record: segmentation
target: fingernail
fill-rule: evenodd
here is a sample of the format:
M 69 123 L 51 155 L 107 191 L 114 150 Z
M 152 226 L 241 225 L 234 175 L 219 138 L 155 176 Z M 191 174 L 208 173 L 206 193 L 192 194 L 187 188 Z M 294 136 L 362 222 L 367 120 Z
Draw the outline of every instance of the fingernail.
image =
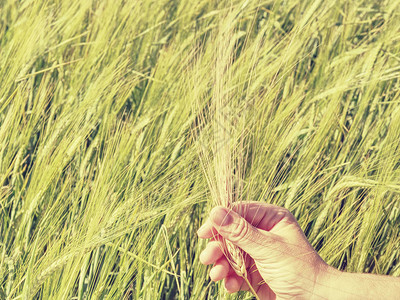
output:
M 206 229 L 206 225 L 204 224 L 197 230 L 197 234 L 199 235 L 202 234 L 205 230 Z
M 205 255 L 206 256 L 205 252 L 204 251 L 200 253 L 199 259 L 202 264 L 205 264 L 206 259 Z
M 216 207 L 214 208 L 213 208 L 210 214 L 210 218 L 213 222 L 214 223 L 219 226 L 226 226 L 232 223 L 233 222 L 233 218 L 227 209 L 222 207 Z

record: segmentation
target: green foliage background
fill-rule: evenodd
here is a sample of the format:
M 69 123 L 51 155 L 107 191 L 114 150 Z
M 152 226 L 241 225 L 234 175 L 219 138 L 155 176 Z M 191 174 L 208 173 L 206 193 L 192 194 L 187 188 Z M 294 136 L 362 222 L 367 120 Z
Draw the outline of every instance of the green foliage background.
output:
M 0 7 L 0 299 L 222 299 L 227 297 L 221 284 L 210 283 L 206 268 L 199 263 L 198 257 L 206 242 L 198 240 L 195 233 L 211 207 L 209 188 L 199 161 L 199 146 L 209 148 L 208 120 L 199 125 L 199 116 L 212 100 L 216 78 L 223 81 L 224 93 L 236 106 L 229 116 L 234 122 L 244 109 L 247 117 L 240 125 L 250 141 L 253 159 L 246 169 L 246 198 L 285 206 L 295 215 L 313 245 L 330 265 L 348 271 L 400 275 L 400 216 L 399 203 L 400 181 L 400 1 L 248 0 L 244 1 L 58 0 L 1 0 Z M 231 54 L 231 62 L 222 61 L 221 52 Z M 243 294 L 230 297 L 250 297 Z

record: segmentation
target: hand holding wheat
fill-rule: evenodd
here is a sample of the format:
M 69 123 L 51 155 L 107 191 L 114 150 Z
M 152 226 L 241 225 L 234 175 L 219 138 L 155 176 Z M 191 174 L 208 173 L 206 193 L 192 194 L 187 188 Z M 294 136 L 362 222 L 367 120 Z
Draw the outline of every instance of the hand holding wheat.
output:
M 241 290 L 248 290 L 253 291 L 258 299 L 360 299 L 397 299 L 400 292 L 400 278 L 382 275 L 355 273 L 348 273 L 339 271 L 325 263 L 309 243 L 294 217 L 288 210 L 277 206 L 255 202 L 243 202 L 234 206 L 232 210 L 220 207 L 214 208 L 205 224 L 197 231 L 200 238 L 213 238 L 199 257 L 203 264 L 214 264 L 209 275 L 214 282 L 225 278 L 225 288 L 232 293 Z M 242 255 L 244 259 L 246 278 L 242 278 L 227 260 L 224 250 L 223 241 L 228 241 L 238 249 L 243 250 Z M 239 214 L 234 211 L 245 212 Z
M 244 202 L 236 205 L 232 210 L 219 207 L 213 209 L 209 218 L 203 226 L 199 229 L 198 234 L 200 238 L 213 238 L 202 253 L 200 259 L 203 264 L 215 264 L 210 273 L 211 280 L 217 281 L 225 278 L 225 287 L 230 292 L 236 292 L 240 290 L 254 290 L 260 299 L 310 299 L 314 297 L 318 298 L 316 285 L 323 279 L 320 275 L 325 274 L 329 267 L 319 256 L 307 240 L 292 214 L 286 209 L 272 205 L 255 202 Z M 244 257 L 248 281 L 251 285 L 251 289 L 243 278 L 237 275 L 237 271 L 229 264 L 220 243 L 227 239 L 234 245 L 245 251 Z M 233 210 L 245 212 L 243 218 Z

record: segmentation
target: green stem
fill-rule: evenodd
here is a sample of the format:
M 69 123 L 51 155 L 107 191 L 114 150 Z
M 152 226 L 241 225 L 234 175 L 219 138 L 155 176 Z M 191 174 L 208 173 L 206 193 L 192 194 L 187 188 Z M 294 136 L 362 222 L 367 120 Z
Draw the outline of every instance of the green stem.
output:
M 253 287 L 247 278 L 248 277 L 243 277 L 243 278 L 248 285 L 250 289 L 250 290 L 254 295 L 257 300 L 261 300 L 260 299 L 257 294 Z

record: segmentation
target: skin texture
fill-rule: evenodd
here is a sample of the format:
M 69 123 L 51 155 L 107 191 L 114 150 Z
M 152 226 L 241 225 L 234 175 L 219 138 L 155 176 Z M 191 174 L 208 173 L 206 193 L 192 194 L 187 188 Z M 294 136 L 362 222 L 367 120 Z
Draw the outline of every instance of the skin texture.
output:
M 211 212 L 209 217 L 198 231 L 198 237 L 210 240 L 200 256 L 200 261 L 204 264 L 214 264 L 210 272 L 210 276 L 213 281 L 224 280 L 227 291 L 231 293 L 250 289 L 242 278 L 237 275 L 230 266 L 223 252 L 220 242 L 221 238 L 228 239 L 245 252 L 245 258 L 249 281 L 260 299 L 396 299 L 400 292 L 400 280 L 394 277 L 340 272 L 326 264 L 312 247 L 292 214 L 287 210 L 281 207 L 257 202 L 245 202 L 235 206 L 232 210 L 216 206 Z M 372 292 L 371 287 L 375 288 Z

